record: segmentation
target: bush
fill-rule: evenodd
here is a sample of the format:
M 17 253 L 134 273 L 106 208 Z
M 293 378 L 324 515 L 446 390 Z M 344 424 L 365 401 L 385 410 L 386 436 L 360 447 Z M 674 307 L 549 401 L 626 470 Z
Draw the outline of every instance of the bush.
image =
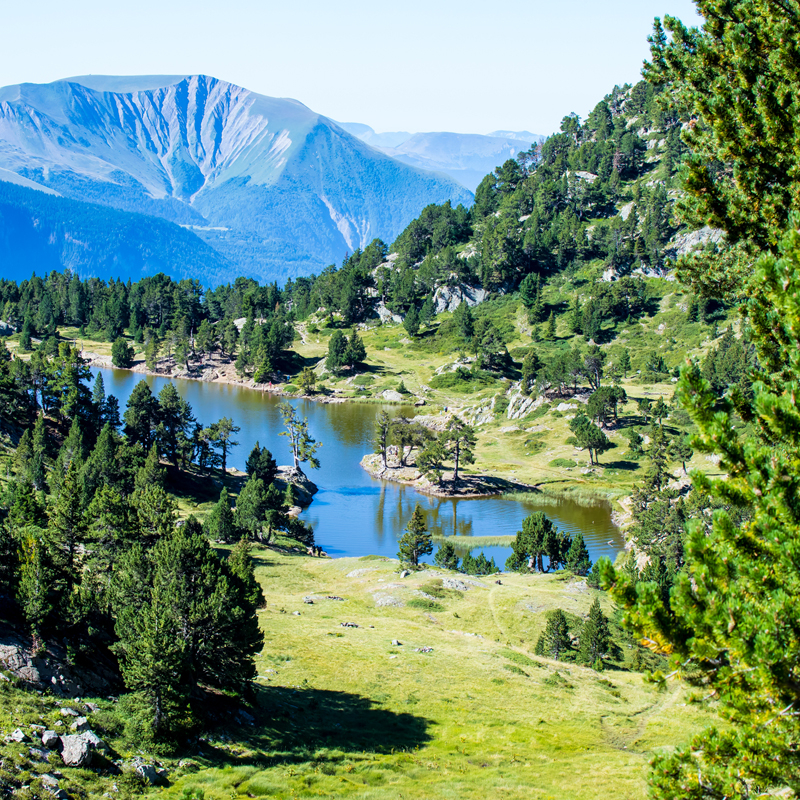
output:
M 452 372 L 435 375 L 428 384 L 435 389 L 449 389 L 456 392 L 465 393 L 472 393 L 486 387 L 494 385 L 498 380 L 492 374 L 482 370 L 470 371 L 460 367 Z
M 562 458 L 556 458 L 549 462 L 549 466 L 559 468 L 569 468 L 577 466 L 577 464 L 574 460 Z
M 425 611 L 433 611 L 440 612 L 445 610 L 441 604 L 432 600 L 425 598 L 414 598 L 407 602 L 407 607 Z
M 290 393 L 296 393 L 299 391 L 299 387 L 295 384 L 289 383 L 290 384 L 286 384 L 283 388 L 285 392 Z
M 375 381 L 374 377 L 370 375 L 359 375 L 354 379 L 353 384 L 360 387 L 368 386 L 372 385 Z

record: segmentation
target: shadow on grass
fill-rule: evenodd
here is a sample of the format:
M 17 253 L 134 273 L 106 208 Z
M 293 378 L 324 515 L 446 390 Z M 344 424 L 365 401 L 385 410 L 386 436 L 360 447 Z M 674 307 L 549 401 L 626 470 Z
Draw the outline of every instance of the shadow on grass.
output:
M 423 717 L 404 712 L 399 713 L 379 707 L 370 698 L 345 692 L 307 688 L 267 687 L 257 686 L 256 693 L 255 724 L 238 729 L 237 739 L 246 740 L 249 746 L 264 753 L 260 758 L 249 755 L 236 756 L 207 742 L 203 744 L 203 759 L 216 766 L 261 762 L 261 768 L 308 761 L 315 750 L 329 749 L 347 752 L 387 753 L 413 750 L 432 740 L 428 730 L 431 721 Z
M 617 460 L 619 461 L 603 462 L 599 465 L 606 469 L 611 469 L 629 471 L 633 471 L 639 468 L 640 464 L 633 461 Z

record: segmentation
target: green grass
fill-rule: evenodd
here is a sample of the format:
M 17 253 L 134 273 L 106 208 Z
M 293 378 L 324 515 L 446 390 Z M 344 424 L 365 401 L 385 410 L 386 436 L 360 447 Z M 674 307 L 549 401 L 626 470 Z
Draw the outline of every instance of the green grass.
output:
M 709 718 L 686 702 L 682 690 L 673 684 L 664 694 L 654 691 L 639 674 L 623 671 L 600 674 L 586 668 L 535 657 L 531 652 L 550 609 L 563 606 L 572 614 L 585 614 L 596 595 L 610 614 L 607 596 L 588 590 L 573 591 L 574 582 L 561 576 L 504 576 L 502 585 L 473 586 L 466 592 L 449 591 L 435 602 L 446 610 L 419 612 L 415 590 L 438 596 L 443 571 L 424 570 L 399 580 L 396 560 L 381 558 L 323 560 L 292 556 L 268 550 L 257 550 L 257 574 L 265 588 L 267 607 L 259 613 L 267 644 L 258 664 L 257 725 L 213 733 L 197 757 L 199 770 L 175 774 L 174 784 L 164 794 L 177 798 L 187 789 L 202 789 L 207 800 L 242 797 L 337 797 L 420 800 L 424 798 L 553 797 L 587 798 L 606 797 L 645 798 L 644 770 L 652 752 L 688 739 Z M 377 606 L 375 598 L 389 593 L 406 602 L 404 606 Z M 341 596 L 345 602 L 301 602 L 309 594 Z M 341 628 L 342 621 L 356 622 L 359 628 Z M 606 684 L 612 675 L 614 695 Z

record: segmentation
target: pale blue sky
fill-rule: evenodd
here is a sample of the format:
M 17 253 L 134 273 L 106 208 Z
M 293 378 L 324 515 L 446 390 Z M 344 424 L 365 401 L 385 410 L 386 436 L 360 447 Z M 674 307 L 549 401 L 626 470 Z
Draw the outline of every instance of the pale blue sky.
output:
M 614 84 L 637 81 L 654 17 L 668 13 L 695 25 L 698 20 L 692 0 L 507 0 L 475 2 L 468 0 L 401 0 L 391 3 L 362 0 L 226 0 L 142 0 L 124 5 L 106 0 L 31 0 L 5 4 L 3 45 L 0 51 L 0 85 L 24 82 L 47 82 L 65 76 L 87 74 L 161 74 L 206 73 L 271 96 L 292 97 L 337 120 L 364 122 L 379 130 L 486 132 L 499 129 L 552 133 L 564 115 L 573 111 L 584 117 Z

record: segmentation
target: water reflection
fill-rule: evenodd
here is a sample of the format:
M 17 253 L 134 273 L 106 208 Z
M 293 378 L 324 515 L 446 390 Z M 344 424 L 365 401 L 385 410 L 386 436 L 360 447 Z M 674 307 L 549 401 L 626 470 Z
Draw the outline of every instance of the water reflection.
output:
M 572 534 L 582 531 L 593 560 L 602 555 L 615 556 L 623 542 L 611 520 L 608 505 L 584 506 L 569 500 L 553 501 L 534 495 L 524 501 L 494 498 L 452 500 L 428 497 L 403 486 L 373 480 L 358 464 L 363 455 L 372 449 L 371 441 L 376 415 L 384 408 L 391 416 L 415 414 L 413 407 L 385 406 L 374 404 L 328 404 L 291 400 L 308 419 L 312 435 L 324 444 L 320 451 L 321 470 L 308 470 L 309 476 L 321 489 L 302 517 L 314 525 L 317 540 L 332 556 L 373 554 L 396 556 L 398 539 L 418 502 L 427 516 L 429 529 L 437 535 L 492 536 L 515 535 L 526 515 L 542 509 L 557 526 Z M 278 410 L 279 399 L 269 394 L 233 385 L 181 380 L 172 380 L 179 392 L 192 405 L 196 418 L 205 426 L 224 416 L 232 417 L 242 431 L 236 437 L 239 444 L 229 453 L 229 464 L 242 470 L 255 441 L 269 448 L 281 465 L 291 461 Z M 94 373 L 102 370 L 107 392 L 117 395 L 123 409 L 136 383 L 144 378 L 157 394 L 168 380 L 117 370 L 92 368 Z M 483 549 L 500 564 L 504 563 L 509 548 L 494 547 Z

